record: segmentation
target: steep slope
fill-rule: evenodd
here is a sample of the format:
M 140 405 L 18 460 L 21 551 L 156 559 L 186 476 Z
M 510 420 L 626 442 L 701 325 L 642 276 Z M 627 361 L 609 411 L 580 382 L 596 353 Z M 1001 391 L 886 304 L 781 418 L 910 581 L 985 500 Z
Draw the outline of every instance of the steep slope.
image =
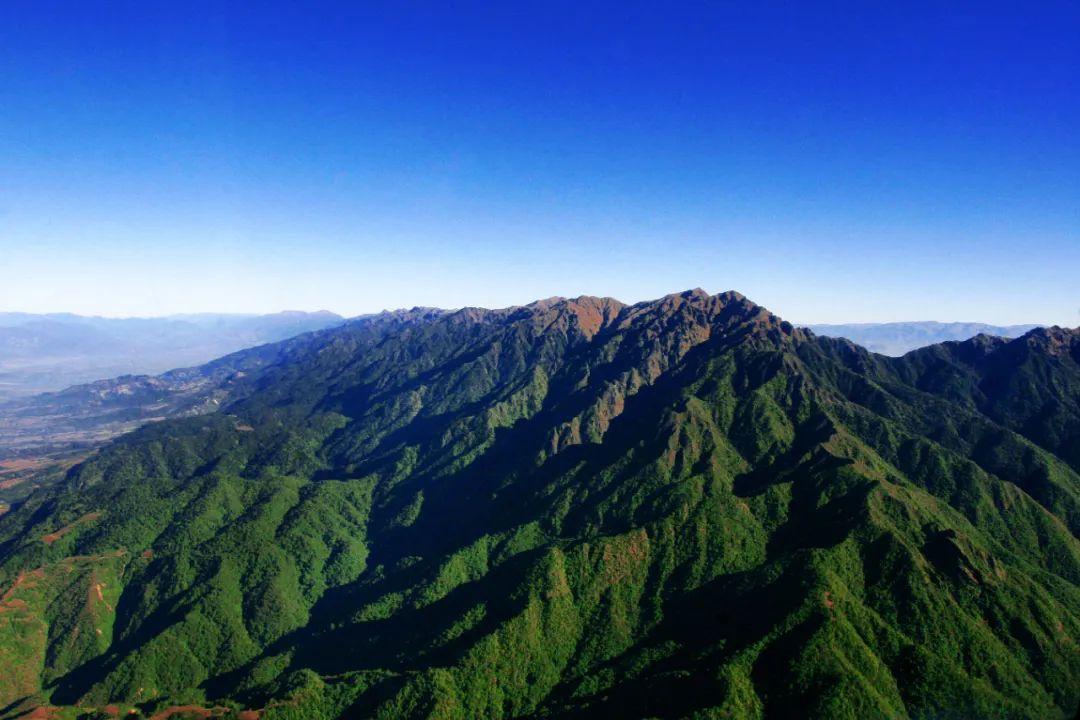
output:
M 245 377 L 219 413 L 161 422 L 120 439 L 69 473 L 64 490 L 37 493 L 0 519 L 0 650 L 20 661 L 0 700 L 13 713 L 46 702 L 90 709 L 123 702 L 149 713 L 183 705 L 260 709 L 264 717 L 710 717 L 1064 717 L 1080 700 L 1080 475 L 1057 447 L 1029 433 L 1015 408 L 1028 380 L 1005 383 L 993 404 L 971 393 L 992 366 L 937 347 L 956 371 L 921 356 L 892 360 L 794 328 L 738 294 L 692 291 L 633 306 L 599 298 L 551 299 L 522 308 L 400 314 L 311 336 Z M 1075 413 L 1077 396 L 1058 391 L 1078 376 L 1060 350 L 1023 338 L 1040 392 Z

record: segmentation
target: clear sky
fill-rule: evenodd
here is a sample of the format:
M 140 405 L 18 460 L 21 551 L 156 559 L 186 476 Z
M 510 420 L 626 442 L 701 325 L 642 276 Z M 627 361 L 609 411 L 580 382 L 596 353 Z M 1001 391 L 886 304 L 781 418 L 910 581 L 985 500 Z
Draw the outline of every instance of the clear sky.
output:
M 691 287 L 739 290 L 796 323 L 927 319 L 1080 324 L 1080 3 L 1026 3 L 540 2 L 233 3 L 10 0 L 0 4 L 0 309 L 118 315 L 326 308 L 348 315 L 399 306 L 506 306 L 553 295 L 598 294 L 636 301 Z

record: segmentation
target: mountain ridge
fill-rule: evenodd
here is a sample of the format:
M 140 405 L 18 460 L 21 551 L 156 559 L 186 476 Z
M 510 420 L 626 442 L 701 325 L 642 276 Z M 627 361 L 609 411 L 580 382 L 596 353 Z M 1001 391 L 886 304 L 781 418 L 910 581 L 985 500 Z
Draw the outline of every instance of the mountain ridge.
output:
M 909 322 L 828 324 L 811 324 L 805 325 L 818 334 L 833 337 L 845 337 L 875 352 L 892 356 L 900 356 L 919 348 L 943 342 L 965 340 L 980 334 L 1013 338 L 1018 337 L 1040 326 L 1035 324 L 1002 326 L 983 323 L 965 322 L 913 321 Z
M 0 647 L 30 670 L 0 678 L 8 707 L 131 705 L 147 715 L 187 704 L 259 711 L 266 717 L 784 716 L 857 717 L 1066 717 L 1080 698 L 1080 540 L 1080 459 L 1068 454 L 1078 435 L 1080 332 L 1053 329 L 1006 343 L 977 339 L 892 359 L 794 327 L 738 294 L 689 291 L 630 306 L 597 298 L 564 299 L 497 311 L 387 313 L 282 343 L 240 378 L 218 412 L 156 423 L 118 439 L 69 472 L 63 488 L 38 491 L 0 518 Z

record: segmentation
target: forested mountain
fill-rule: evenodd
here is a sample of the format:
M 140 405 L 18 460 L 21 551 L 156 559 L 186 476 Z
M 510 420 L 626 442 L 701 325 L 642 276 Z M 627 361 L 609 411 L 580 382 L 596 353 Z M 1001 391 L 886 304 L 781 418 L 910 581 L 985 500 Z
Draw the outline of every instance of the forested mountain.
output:
M 148 318 L 112 318 L 90 317 L 62 313 L 50 314 L 0 313 L 0 401 L 45 392 L 58 391 L 70 386 L 128 374 L 151 375 L 175 368 L 193 366 L 245 348 L 286 339 L 301 333 L 341 324 L 342 317 L 325 312 L 287 312 L 265 315 L 231 315 L 211 314 Z
M 69 472 L 61 485 L 36 492 L 0 518 L 0 707 L 4 717 L 55 706 L 55 716 L 217 714 L 244 718 L 573 717 L 1071 718 L 1080 694 L 1080 331 L 1050 328 L 1010 341 L 982 336 L 891 358 L 793 327 L 735 292 L 711 296 L 697 290 L 631 306 L 603 298 L 552 299 L 516 309 L 388 312 L 268 347 L 257 363 L 225 371 L 217 412 L 164 420 L 119 438 Z
M 1020 336 L 1039 326 L 1029 325 L 996 326 L 981 323 L 959 322 L 949 323 L 927 321 L 921 322 L 860 323 L 846 324 L 826 324 L 808 325 L 809 329 L 820 335 L 846 338 L 874 352 L 892 356 L 900 356 L 915 349 L 942 342 L 967 340 L 981 334 L 991 336 L 1013 338 Z

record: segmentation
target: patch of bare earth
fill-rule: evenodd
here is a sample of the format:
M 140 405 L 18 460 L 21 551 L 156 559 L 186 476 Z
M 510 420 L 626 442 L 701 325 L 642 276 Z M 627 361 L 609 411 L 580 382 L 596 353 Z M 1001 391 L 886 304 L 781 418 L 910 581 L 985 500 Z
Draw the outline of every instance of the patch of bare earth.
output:
M 47 470 L 60 472 L 65 471 L 89 457 L 89 452 L 61 457 L 47 454 L 38 456 L 17 458 L 9 458 L 0 460 L 0 490 L 12 488 L 38 476 L 39 472 Z
M 92 522 L 100 518 L 102 514 L 101 512 L 92 512 L 84 515 L 70 525 L 61 528 L 51 533 L 47 533 L 41 537 L 42 542 L 47 545 L 51 545 L 62 538 L 65 535 L 71 532 L 79 526 Z
M 48 465 L 51 461 L 41 458 L 15 458 L 13 459 L 0 460 L 0 475 L 17 472 L 21 472 L 40 469 Z

